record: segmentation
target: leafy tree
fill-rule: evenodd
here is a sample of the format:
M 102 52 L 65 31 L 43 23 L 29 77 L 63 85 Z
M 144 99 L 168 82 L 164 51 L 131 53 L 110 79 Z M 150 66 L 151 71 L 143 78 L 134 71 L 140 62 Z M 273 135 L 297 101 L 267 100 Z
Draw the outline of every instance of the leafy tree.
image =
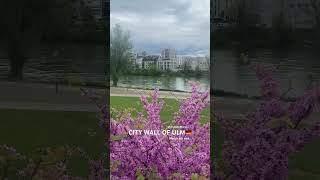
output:
M 192 70 L 192 69 L 188 62 L 184 62 L 182 66 L 182 73 L 187 74 L 191 74 Z
M 195 76 L 200 77 L 202 74 L 202 72 L 198 64 L 195 69 Z
M 156 64 L 150 64 L 149 68 L 148 69 L 149 74 L 153 76 L 159 75 L 160 73 L 157 69 L 157 68 Z
M 112 30 L 110 40 L 110 46 L 111 74 L 114 87 L 115 85 L 116 87 L 119 79 L 119 75 L 124 71 L 125 71 L 130 58 L 130 52 L 133 46 L 130 37 L 129 31 L 125 32 L 124 32 L 122 28 L 118 23 Z

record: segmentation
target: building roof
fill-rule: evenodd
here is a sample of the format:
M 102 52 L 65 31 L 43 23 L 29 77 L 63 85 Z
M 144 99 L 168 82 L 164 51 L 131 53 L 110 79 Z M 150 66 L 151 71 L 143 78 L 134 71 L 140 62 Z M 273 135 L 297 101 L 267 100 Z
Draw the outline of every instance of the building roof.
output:
M 154 62 L 158 61 L 158 60 L 160 56 L 156 55 L 151 55 L 143 57 L 143 60 L 141 61 L 154 61 Z

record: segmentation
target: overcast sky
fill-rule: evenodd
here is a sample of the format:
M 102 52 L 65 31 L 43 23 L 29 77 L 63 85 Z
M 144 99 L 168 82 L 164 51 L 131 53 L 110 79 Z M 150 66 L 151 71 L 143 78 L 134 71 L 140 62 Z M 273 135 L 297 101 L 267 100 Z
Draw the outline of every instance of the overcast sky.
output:
M 151 54 L 160 54 L 162 48 L 172 48 L 176 49 L 178 55 L 208 55 L 210 46 L 210 0 L 110 0 L 111 7 L 110 11 L 111 29 L 115 24 L 119 24 L 126 29 L 130 31 L 135 51 L 140 51 L 144 50 Z

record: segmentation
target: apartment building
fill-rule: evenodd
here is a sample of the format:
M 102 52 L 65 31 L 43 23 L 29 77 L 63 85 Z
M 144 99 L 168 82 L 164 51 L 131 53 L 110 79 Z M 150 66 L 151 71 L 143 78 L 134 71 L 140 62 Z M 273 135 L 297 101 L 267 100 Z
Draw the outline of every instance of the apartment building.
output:
M 161 57 L 162 56 L 154 55 L 146 55 L 148 56 L 143 57 L 142 62 L 142 66 L 144 69 L 148 69 L 152 66 L 153 66 L 157 67 L 157 64 Z
M 128 64 L 129 62 L 129 67 L 133 69 L 134 69 L 137 63 L 137 55 L 134 51 L 130 51 L 129 54 L 129 60 Z
M 176 50 L 167 48 L 162 50 L 161 56 L 158 62 L 157 63 L 157 68 L 160 70 L 168 70 L 177 71 L 176 64 L 176 58 L 177 58 L 176 54 Z
M 199 68 L 199 70 L 204 71 L 209 71 L 210 66 L 210 62 L 208 58 L 209 57 L 195 57 L 192 62 L 192 66 L 191 66 L 194 71 L 197 68 Z
M 177 68 L 180 70 L 183 70 L 186 65 L 188 69 L 195 70 L 198 68 L 202 71 L 208 71 L 210 67 L 210 64 L 209 57 L 203 57 L 197 56 L 199 57 L 183 56 L 179 56 L 177 63 L 178 64 Z

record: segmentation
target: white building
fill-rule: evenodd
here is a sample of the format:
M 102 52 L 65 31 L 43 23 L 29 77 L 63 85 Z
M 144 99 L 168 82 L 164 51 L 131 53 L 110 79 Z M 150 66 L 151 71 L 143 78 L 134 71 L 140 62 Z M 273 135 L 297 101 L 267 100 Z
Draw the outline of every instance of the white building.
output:
M 129 54 L 129 64 L 130 62 L 129 66 L 132 68 L 135 68 L 135 66 L 137 63 L 137 55 L 134 51 L 130 51 Z
M 177 69 L 181 69 L 182 65 L 183 67 L 184 60 L 184 56 L 181 56 L 177 55 L 176 60 L 176 65 Z
M 175 59 L 171 60 L 173 59 L 165 59 L 161 57 L 160 57 L 159 61 L 157 63 L 157 69 L 163 71 L 169 70 L 173 71 L 177 71 Z
M 201 71 L 209 71 L 210 67 L 210 63 L 209 59 L 206 59 L 209 57 L 197 57 L 196 60 L 197 65 Z
M 176 58 L 177 58 L 176 54 L 176 50 L 167 48 L 162 50 L 161 56 L 158 62 L 157 61 L 157 66 L 158 70 L 166 70 L 177 71 Z
M 192 69 L 192 65 L 193 57 L 189 56 L 179 56 L 177 59 L 177 69 L 182 70 L 187 67 L 187 68 Z
M 176 50 L 167 48 L 168 49 L 163 49 L 161 55 L 163 59 L 175 59 L 176 57 Z
M 208 71 L 210 69 L 210 65 L 209 56 L 203 57 L 197 56 L 199 57 L 185 56 L 180 56 L 176 59 L 178 59 L 177 64 L 179 65 L 177 66 L 179 70 L 182 70 L 187 67 L 188 68 L 192 70 L 196 70 L 197 66 L 201 71 Z
M 142 65 L 143 57 L 137 57 L 135 65 L 137 68 L 142 69 L 143 68 Z
M 158 62 L 161 58 L 161 56 L 155 55 L 148 55 L 144 57 L 143 56 L 142 62 L 142 66 L 144 69 L 148 69 L 153 66 L 155 66 L 157 69 L 157 64 Z
M 196 70 L 197 66 L 201 71 L 208 71 L 210 67 L 210 65 L 209 56 L 203 57 L 197 56 L 199 57 L 183 56 L 178 56 L 176 55 L 176 51 L 172 49 L 164 49 L 161 56 L 157 55 L 149 55 L 144 51 L 145 52 L 135 54 L 135 67 L 146 69 L 150 68 L 153 64 L 159 71 L 166 71 L 168 70 L 173 71 L 184 70 L 182 69 L 187 67 L 187 68 L 192 70 Z
M 140 68 L 140 69 L 144 68 L 143 65 L 143 58 L 147 56 L 147 52 L 145 51 L 141 52 L 138 52 L 136 55 L 135 67 Z
M 208 71 L 210 68 L 210 63 L 206 57 L 191 57 L 192 61 L 191 59 L 191 66 L 192 70 L 197 70 L 195 69 L 199 68 L 199 70 L 204 71 Z

